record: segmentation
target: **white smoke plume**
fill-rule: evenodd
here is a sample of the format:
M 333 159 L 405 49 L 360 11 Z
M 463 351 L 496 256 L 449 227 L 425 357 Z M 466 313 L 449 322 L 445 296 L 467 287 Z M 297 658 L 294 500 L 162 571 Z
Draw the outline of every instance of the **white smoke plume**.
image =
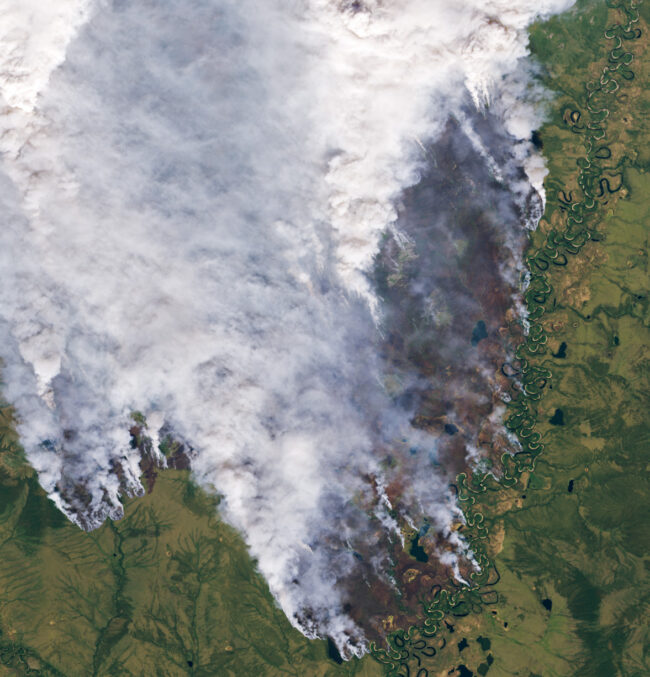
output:
M 567 8 L 572 0 L 370 0 L 366 1 L 130 0 L 0 0 L 0 137 L 3 223 L 0 232 L 0 316 L 4 396 L 17 407 L 23 444 L 44 488 L 65 513 L 88 528 L 121 515 L 116 461 L 131 492 L 141 492 L 137 454 L 129 448 L 129 413 L 136 410 L 169 426 L 195 449 L 194 472 L 224 495 L 224 516 L 242 531 L 276 599 L 293 622 L 309 635 L 328 634 L 350 653 L 363 651 L 363 634 L 342 611 L 336 580 L 356 563 L 352 552 L 326 546 L 331 533 L 351 540 L 370 511 L 387 531 L 397 530 L 385 497 L 368 509 L 358 497 L 368 491 L 365 477 L 391 480 L 377 449 L 423 448 L 426 454 L 405 457 L 403 465 L 422 478 L 408 490 L 409 520 L 447 527 L 459 514 L 431 467 L 437 440 L 410 428 L 408 413 L 393 405 L 376 347 L 383 309 L 367 278 L 382 233 L 396 229 L 396 202 L 404 189 L 416 183 L 427 159 L 424 149 L 469 101 L 497 112 L 512 135 L 513 152 L 528 169 L 531 184 L 541 192 L 543 172 L 528 140 L 539 121 L 532 106 L 521 103 L 532 86 L 527 74 L 527 28 L 534 19 Z

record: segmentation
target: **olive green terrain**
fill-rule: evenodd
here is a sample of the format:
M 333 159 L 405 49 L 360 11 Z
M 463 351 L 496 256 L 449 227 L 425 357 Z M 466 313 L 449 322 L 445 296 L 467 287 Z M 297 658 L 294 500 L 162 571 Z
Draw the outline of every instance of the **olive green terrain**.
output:
M 648 659 L 650 508 L 648 414 L 650 410 L 647 243 L 650 221 L 650 90 L 648 86 L 650 5 L 618 0 L 603 2 L 578 2 L 574 9 L 532 29 L 532 51 L 542 66 L 544 86 L 555 92 L 548 123 L 537 133 L 550 171 L 545 183 L 549 202 L 538 230 L 532 236 L 527 257 L 532 279 L 526 295 L 531 327 L 525 344 L 517 351 L 519 360 L 502 368 L 512 379 L 512 397 L 506 423 L 523 445 L 520 454 L 504 457 L 498 480 L 484 472 L 458 476 L 458 489 L 468 522 L 464 530 L 482 567 L 467 588 L 433 591 L 424 625 L 393 635 L 390 650 L 376 649 L 375 654 L 391 675 L 425 677 L 429 675 L 555 677 L 640 677 L 650 674 Z
M 326 642 L 305 640 L 276 606 L 239 536 L 218 518 L 217 501 L 195 487 L 186 470 L 160 471 L 150 494 L 125 502 L 125 517 L 88 534 L 67 521 L 45 495 L 18 448 L 8 407 L 0 415 L 0 675 L 228 676 L 441 675 L 637 677 L 648 675 L 648 601 L 649 489 L 647 479 L 649 361 L 647 239 L 650 220 L 650 92 L 647 88 L 649 4 L 639 6 L 639 20 L 631 0 L 578 2 L 572 11 L 533 27 L 531 43 L 546 87 L 557 94 L 549 106 L 549 122 L 538 132 L 550 171 L 546 181 L 548 207 L 538 230 L 531 236 L 529 306 L 531 330 L 514 363 L 503 367 L 512 378 L 512 399 L 506 423 L 523 444 L 521 454 L 506 458 L 503 470 L 458 477 L 457 490 L 468 520 L 464 530 L 482 567 L 468 588 L 435 591 L 423 604 L 423 626 L 393 635 L 389 651 L 377 647 L 373 658 L 339 664 L 329 656 Z
M 369 657 L 339 665 L 329 658 L 326 641 L 309 641 L 290 625 L 274 602 L 239 536 L 217 517 L 217 501 L 195 487 L 187 471 L 169 470 L 159 473 L 152 493 L 125 502 L 125 517 L 88 534 L 69 522 L 49 501 L 18 450 L 8 407 L 2 411 L 0 454 L 0 675 L 100 676 L 133 677 L 293 675 L 297 676 L 382 675 L 382 669 Z

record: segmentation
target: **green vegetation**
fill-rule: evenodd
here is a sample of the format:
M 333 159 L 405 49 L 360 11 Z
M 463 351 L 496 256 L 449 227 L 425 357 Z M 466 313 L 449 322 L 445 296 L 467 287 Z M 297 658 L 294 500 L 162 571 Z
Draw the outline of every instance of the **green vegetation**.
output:
M 532 49 L 545 69 L 545 85 L 556 92 L 549 122 L 538 132 L 551 170 L 546 182 L 548 201 L 545 217 L 532 237 L 527 259 L 532 278 L 526 296 L 531 322 L 530 334 L 507 371 L 515 376 L 506 424 L 522 442 L 522 453 L 504 457 L 500 480 L 478 473 L 458 476 L 459 497 L 465 506 L 468 537 L 482 567 L 470 589 L 442 590 L 424 604 L 428 616 L 423 626 L 393 635 L 390 651 L 374 651 L 390 675 L 483 675 L 640 677 L 650 673 L 647 658 L 649 495 L 647 480 L 649 361 L 647 239 L 650 219 L 648 133 L 650 94 L 647 90 L 649 7 L 640 14 L 632 0 L 609 0 L 605 3 L 579 2 L 574 10 L 533 28 Z
M 355 675 L 369 677 L 382 674 L 381 668 L 369 658 L 338 665 L 328 657 L 326 641 L 309 641 L 293 628 L 272 598 L 239 536 L 218 518 L 216 501 L 191 483 L 187 471 L 169 470 L 158 473 L 152 493 L 126 502 L 124 520 L 107 523 L 95 532 L 86 533 L 69 522 L 44 495 L 32 470 L 22 458 L 12 431 L 11 412 L 6 408 L 0 421 L 0 675 L 96 676 L 138 677 L 278 675 L 315 676 Z
M 239 536 L 218 519 L 216 500 L 195 487 L 184 470 L 159 472 L 147 496 L 125 502 L 125 519 L 87 534 L 67 521 L 46 497 L 18 449 L 9 408 L 0 410 L 0 675 L 66 676 L 290 675 L 314 677 L 332 675 L 426 677 L 436 675 L 639 677 L 650 674 L 647 657 L 649 507 L 647 477 L 649 362 L 647 240 L 650 207 L 649 93 L 647 83 L 649 4 L 638 15 L 633 1 L 579 2 L 574 10 L 533 28 L 532 48 L 545 70 L 545 85 L 557 93 L 548 123 L 538 132 L 549 164 L 547 211 L 532 239 L 528 259 L 532 277 L 527 296 L 532 328 L 514 363 L 504 371 L 514 375 L 507 424 L 522 442 L 522 453 L 505 459 L 499 480 L 484 474 L 458 477 L 458 491 L 468 519 L 464 530 L 482 567 L 470 589 L 440 590 L 424 603 L 424 625 L 393 635 L 389 652 L 378 648 L 374 657 L 338 665 L 328 657 L 326 642 L 305 640 L 277 608 Z M 165 455 L 175 456 L 174 442 L 165 440 Z M 415 538 L 411 552 L 415 558 L 424 556 Z

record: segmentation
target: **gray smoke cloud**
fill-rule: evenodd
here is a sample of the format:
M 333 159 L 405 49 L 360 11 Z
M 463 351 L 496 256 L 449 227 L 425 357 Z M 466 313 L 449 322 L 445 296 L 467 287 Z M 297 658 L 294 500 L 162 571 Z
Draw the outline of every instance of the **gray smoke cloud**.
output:
M 3 153 L 0 309 L 4 394 L 19 413 L 21 439 L 43 486 L 62 511 L 87 529 L 121 516 L 120 491 L 141 492 L 137 453 L 129 447 L 129 413 L 143 411 L 154 439 L 163 425 L 192 445 L 195 476 L 224 495 L 223 514 L 244 536 L 276 599 L 292 621 L 309 636 L 329 634 L 347 655 L 364 651 L 364 633 L 344 610 L 341 580 L 358 565 L 354 540 L 400 540 L 400 528 L 385 490 L 397 473 L 382 461 L 388 450 L 400 459 L 400 474 L 419 478 L 403 494 L 404 519 L 418 529 L 425 521 L 444 531 L 460 555 L 465 547 L 449 526 L 460 517 L 444 477 L 435 474 L 438 438 L 411 425 L 414 408 L 403 396 L 421 377 L 402 368 L 397 387 L 390 381 L 381 347 L 392 316 L 373 286 L 371 271 L 386 232 L 405 248 L 409 234 L 400 230 L 398 200 L 427 171 L 427 148 L 443 134 L 450 116 L 491 175 L 524 201 L 532 186 L 542 195 L 543 164 L 527 140 L 539 121 L 536 105 L 543 96 L 531 83 L 526 63 L 527 27 L 536 17 L 567 8 L 571 0 L 333 2 L 322 0 L 287 2 L 144 0 L 33 2 L 6 0 L 0 4 L 0 149 Z M 509 146 L 504 169 L 472 117 L 472 107 L 489 107 Z M 370 566 L 388 580 L 386 558 L 378 551 Z M 457 555 L 440 554 L 457 571 Z

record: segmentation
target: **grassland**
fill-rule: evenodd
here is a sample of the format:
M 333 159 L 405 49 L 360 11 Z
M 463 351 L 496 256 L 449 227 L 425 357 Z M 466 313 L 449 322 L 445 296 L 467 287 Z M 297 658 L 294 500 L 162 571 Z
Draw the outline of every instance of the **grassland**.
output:
M 509 424 L 522 440 L 523 454 L 507 459 L 500 482 L 489 476 L 459 477 L 459 493 L 468 518 L 467 534 L 483 557 L 484 575 L 476 577 L 474 589 L 437 593 L 425 624 L 393 639 L 392 651 L 376 653 L 391 675 L 474 675 L 538 677 L 639 677 L 650 674 L 648 662 L 648 547 L 650 540 L 648 469 L 649 425 L 648 237 L 650 218 L 648 48 L 649 5 L 640 6 L 640 19 L 621 29 L 635 16 L 634 2 L 579 2 L 574 10 L 533 28 L 532 48 L 543 69 L 544 84 L 555 93 L 549 120 L 539 132 L 550 171 L 546 184 L 549 204 L 539 228 L 532 237 L 528 257 L 532 278 L 528 298 L 532 331 L 516 365 Z
M 534 28 L 531 42 L 547 87 L 555 92 L 548 123 L 538 132 L 549 164 L 547 212 L 531 242 L 533 349 L 526 354 L 529 378 L 522 393 L 513 383 L 515 430 L 525 437 L 525 454 L 511 461 L 499 483 L 489 477 L 461 478 L 458 491 L 467 508 L 468 524 L 465 531 L 483 557 L 484 573 L 470 593 L 454 590 L 423 601 L 430 610 L 424 626 L 395 636 L 391 653 L 339 665 L 329 658 L 325 641 L 310 642 L 292 628 L 271 597 L 238 535 L 218 519 L 217 503 L 194 486 L 185 470 L 160 472 L 152 492 L 125 505 L 125 518 L 88 534 L 68 522 L 45 497 L 17 445 L 8 408 L 0 416 L 0 675 L 100 676 L 261 675 L 327 676 L 392 674 L 405 676 L 472 675 L 539 677 L 639 677 L 650 674 L 647 657 L 649 511 L 648 498 L 648 290 L 647 245 L 650 204 L 648 54 L 649 5 L 641 6 L 640 31 L 623 45 L 634 57 L 616 91 L 606 91 L 608 120 L 588 115 L 588 83 L 598 81 L 617 40 L 606 37 L 607 26 L 625 21 L 624 11 L 603 2 L 579 2 L 574 10 Z M 597 204 L 587 212 L 589 238 L 567 254 L 548 246 L 585 201 L 585 175 Z M 588 151 L 598 160 L 586 164 L 585 135 L 600 136 L 599 124 L 607 135 Z M 521 395 L 526 401 L 525 417 L 515 409 Z
M 151 494 L 126 502 L 124 520 L 107 523 L 95 532 L 86 533 L 66 520 L 45 496 L 29 466 L 23 460 L 13 435 L 9 409 L 5 409 L 0 424 L 0 663 L 0 675 L 96 676 L 135 677 L 293 675 L 297 677 L 351 675 L 370 677 L 382 674 L 381 667 L 370 659 L 338 664 L 328 657 L 326 641 L 309 641 L 293 628 L 275 604 L 239 536 L 218 518 L 216 500 L 195 487 L 186 471 L 170 470 L 160 473 Z

